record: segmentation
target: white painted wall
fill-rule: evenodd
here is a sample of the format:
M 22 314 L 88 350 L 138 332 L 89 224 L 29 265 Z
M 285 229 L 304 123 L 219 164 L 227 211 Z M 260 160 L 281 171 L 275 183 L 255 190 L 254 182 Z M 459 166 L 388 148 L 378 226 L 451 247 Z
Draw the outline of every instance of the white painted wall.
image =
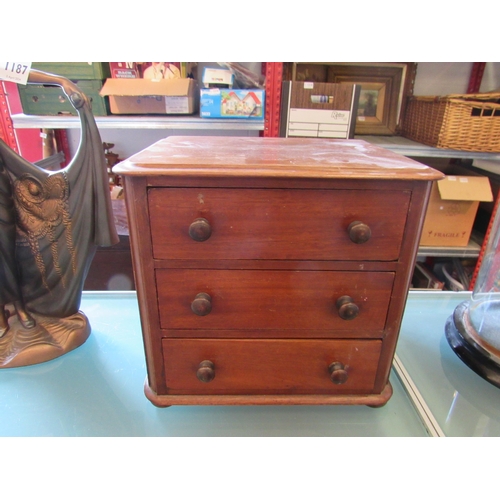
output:
M 480 89 L 481 92 L 500 91 L 500 62 L 487 62 Z
M 414 88 L 414 95 L 444 95 L 456 93 L 466 93 L 472 68 L 472 62 L 419 62 L 417 66 L 417 70 Z M 496 89 L 500 89 L 500 63 L 492 62 L 487 62 L 480 89 L 481 92 L 488 92 Z

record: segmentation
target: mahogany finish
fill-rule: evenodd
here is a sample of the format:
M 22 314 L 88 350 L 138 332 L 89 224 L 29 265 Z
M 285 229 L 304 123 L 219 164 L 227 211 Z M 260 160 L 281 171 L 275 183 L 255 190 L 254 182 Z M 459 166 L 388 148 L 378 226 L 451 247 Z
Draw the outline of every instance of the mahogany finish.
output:
M 188 232 L 191 239 L 198 242 L 202 242 L 207 240 L 211 235 L 212 231 L 211 227 L 209 223 L 206 219 L 202 218 L 196 218 L 193 222 L 189 227 L 189 231 Z
M 199 380 L 204 383 L 209 383 L 214 379 L 215 375 L 215 368 L 214 363 L 208 360 L 203 360 L 200 364 L 196 373 Z
M 393 393 L 388 380 L 432 181 L 444 175 L 424 165 L 362 141 L 346 140 L 222 137 L 168 137 L 116 166 L 114 172 L 123 175 L 135 274 L 148 371 L 145 394 L 157 407 L 178 404 L 362 404 L 377 406 L 384 405 Z
M 367 272 L 264 270 L 158 269 L 156 275 L 160 326 L 164 329 L 248 329 L 303 329 L 329 330 L 332 337 L 337 337 L 337 330 L 355 330 L 370 331 L 372 335 L 383 334 L 395 273 Z M 353 302 L 338 309 L 337 300 L 349 293 Z M 211 305 L 198 305 L 199 312 L 194 312 L 192 303 L 204 300 Z M 354 320 L 354 312 L 347 312 L 355 307 L 360 309 L 359 315 Z M 348 321 L 342 316 L 350 316 Z
M 355 394 L 372 392 L 382 341 L 378 340 L 304 340 L 272 339 L 258 340 L 236 339 L 232 340 L 220 339 L 163 339 L 163 347 L 165 354 L 165 375 L 170 394 L 259 394 Z M 199 360 L 209 360 L 213 365 L 214 376 L 210 383 L 200 384 L 196 374 L 199 369 Z M 344 377 L 336 371 L 331 375 L 330 364 L 338 362 L 348 365 Z
M 398 258 L 411 195 L 410 191 L 388 191 L 366 190 L 348 189 L 223 189 L 199 188 L 152 188 L 148 190 L 148 197 L 154 257 L 158 259 L 226 259 L 345 260 L 394 260 Z M 191 236 L 193 224 L 198 228 L 197 234 L 208 234 L 204 238 Z M 362 221 L 351 227 L 352 222 Z M 351 245 L 354 240 L 360 245 Z
M 346 383 L 349 375 L 345 368 L 345 365 L 339 362 L 334 362 L 329 366 L 330 380 L 335 384 L 342 384 Z

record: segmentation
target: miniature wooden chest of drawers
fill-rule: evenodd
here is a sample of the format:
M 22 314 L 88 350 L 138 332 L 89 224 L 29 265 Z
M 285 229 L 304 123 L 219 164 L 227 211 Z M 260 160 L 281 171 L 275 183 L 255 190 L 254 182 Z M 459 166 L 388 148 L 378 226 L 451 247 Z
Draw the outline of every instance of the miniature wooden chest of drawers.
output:
M 224 137 L 167 137 L 115 167 L 114 172 L 123 176 L 133 259 L 147 364 L 146 396 L 157 406 L 193 404 L 362 404 L 377 406 L 385 404 L 392 394 L 389 375 L 417 250 L 423 218 L 432 182 L 443 175 L 424 165 L 363 141 L 345 140 Z

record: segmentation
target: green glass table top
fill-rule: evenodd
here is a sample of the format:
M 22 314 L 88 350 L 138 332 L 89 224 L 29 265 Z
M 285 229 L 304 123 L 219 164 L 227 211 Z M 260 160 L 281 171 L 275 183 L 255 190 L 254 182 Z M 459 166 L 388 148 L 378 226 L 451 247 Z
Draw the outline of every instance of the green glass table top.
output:
M 445 435 L 450 437 L 473 436 L 500 436 L 500 390 L 486 381 L 465 365 L 452 350 L 445 337 L 445 323 L 458 304 L 470 298 L 470 292 L 411 292 L 406 308 L 397 349 L 397 354 Z
M 401 382 L 394 369 L 391 374 L 394 395 L 385 406 L 377 409 L 359 406 L 183 406 L 158 409 L 148 401 L 143 392 L 146 370 L 136 292 L 84 292 L 81 307 L 91 322 L 92 334 L 84 345 L 61 358 L 35 366 L 0 370 L 0 436 L 301 436 L 400 437 L 429 435 L 425 425 L 409 396 L 408 381 Z M 444 334 L 445 322 L 460 302 L 471 297 L 468 292 L 410 292 L 397 349 L 397 356 L 410 378 L 410 382 L 445 436 L 500 436 L 500 391 L 467 367 L 450 348 Z
M 39 365 L 0 371 L 0 436 L 303 436 L 427 436 L 426 430 L 395 373 L 391 375 L 394 394 L 385 406 L 377 409 L 361 406 L 182 406 L 158 409 L 147 400 L 143 391 L 146 371 L 137 300 L 134 292 L 84 292 L 81 309 L 88 317 L 92 326 L 92 334 L 84 345 L 61 358 Z

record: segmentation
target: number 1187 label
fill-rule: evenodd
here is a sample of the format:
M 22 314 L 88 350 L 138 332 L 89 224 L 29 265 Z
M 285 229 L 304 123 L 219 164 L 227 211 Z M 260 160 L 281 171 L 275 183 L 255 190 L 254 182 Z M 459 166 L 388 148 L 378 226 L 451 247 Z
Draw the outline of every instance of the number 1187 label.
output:
M 19 84 L 26 84 L 30 71 L 31 66 L 31 62 L 0 62 L 0 80 L 4 80 L 13 82 Z

